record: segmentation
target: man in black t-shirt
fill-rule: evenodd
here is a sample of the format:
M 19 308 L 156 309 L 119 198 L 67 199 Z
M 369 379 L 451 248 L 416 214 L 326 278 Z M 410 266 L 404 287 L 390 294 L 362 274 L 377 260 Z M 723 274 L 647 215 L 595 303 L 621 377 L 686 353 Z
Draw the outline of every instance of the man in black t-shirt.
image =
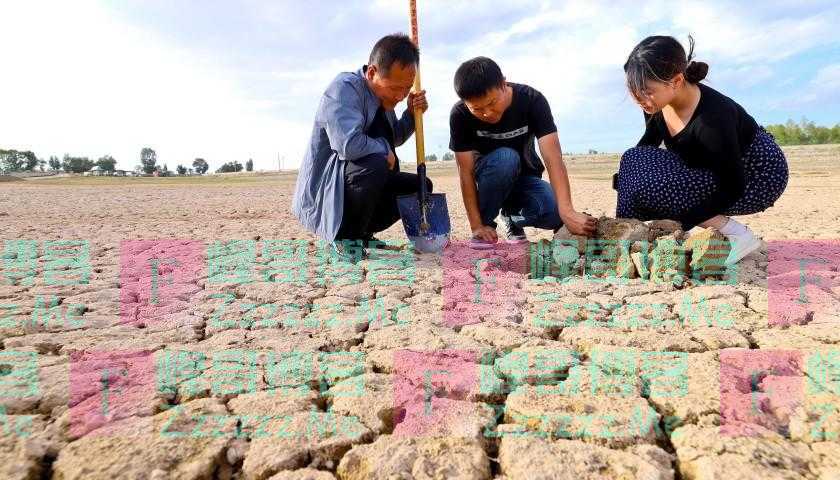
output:
M 595 232 L 595 219 L 575 210 L 572 204 L 568 176 L 563 161 L 555 124 L 547 100 L 540 92 L 526 85 L 506 82 L 498 65 L 488 57 L 477 57 L 462 64 L 455 74 L 455 90 L 461 99 L 450 112 L 450 149 L 455 152 L 464 203 L 472 231 L 471 248 L 490 248 L 498 240 L 495 219 L 501 213 L 507 225 L 507 242 L 522 243 L 527 241 L 523 227 L 528 226 L 555 230 L 565 223 L 571 233 L 589 236 Z M 550 184 L 540 179 L 545 168 L 536 153 L 537 142 L 548 171 Z

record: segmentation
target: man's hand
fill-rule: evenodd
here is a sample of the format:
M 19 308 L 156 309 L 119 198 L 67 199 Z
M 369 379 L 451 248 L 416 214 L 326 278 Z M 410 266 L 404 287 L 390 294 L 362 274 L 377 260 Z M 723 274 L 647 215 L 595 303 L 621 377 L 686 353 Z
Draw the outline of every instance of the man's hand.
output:
M 428 104 L 425 95 L 426 91 L 421 89 L 419 92 L 410 92 L 407 99 L 407 108 L 410 113 L 414 113 L 415 109 L 419 109 L 420 113 L 425 113 L 428 108 Z
M 589 237 L 593 236 L 596 232 L 596 219 L 587 214 L 574 211 L 569 212 L 560 214 L 563 221 L 570 233 L 577 235 L 581 235 Z
M 389 170 L 393 170 L 395 166 L 396 159 L 395 155 L 393 151 L 389 149 L 387 160 L 388 168 Z
M 494 243 L 498 241 L 497 231 L 492 227 L 486 225 L 482 225 L 472 231 L 472 237 L 488 242 Z

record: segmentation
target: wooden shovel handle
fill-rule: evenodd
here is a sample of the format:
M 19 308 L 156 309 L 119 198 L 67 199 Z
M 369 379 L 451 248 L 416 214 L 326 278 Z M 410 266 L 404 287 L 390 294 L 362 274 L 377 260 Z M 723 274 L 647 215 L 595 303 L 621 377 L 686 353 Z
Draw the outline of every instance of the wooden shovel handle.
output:
M 415 127 L 416 155 L 418 165 L 425 164 L 424 137 L 422 111 L 415 109 L 414 113 Z M 419 47 L 419 38 L 416 0 L 409 0 L 410 31 L 412 41 Z M 413 86 L 413 90 L 417 92 L 421 90 L 421 80 L 419 64 L 418 64 L 415 78 Z

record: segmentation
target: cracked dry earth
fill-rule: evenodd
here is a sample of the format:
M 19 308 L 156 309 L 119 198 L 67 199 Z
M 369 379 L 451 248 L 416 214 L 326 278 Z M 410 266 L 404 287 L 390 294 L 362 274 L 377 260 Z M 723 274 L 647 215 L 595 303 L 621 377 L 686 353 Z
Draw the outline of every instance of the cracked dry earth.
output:
M 500 246 L 495 252 L 471 253 L 456 242 L 468 236 L 454 168 L 430 168 L 437 190 L 447 192 L 456 243 L 441 257 L 383 250 L 354 266 L 330 261 L 288 212 L 295 179 L 290 175 L 239 177 L 239 181 L 177 184 L 166 179 L 41 180 L 3 184 L 0 189 L 3 254 L 0 339 L 0 479 L 363 479 L 367 478 L 556 479 L 840 479 L 840 317 L 839 246 L 837 149 L 789 149 L 793 174 L 788 191 L 772 210 L 745 219 L 768 244 L 744 260 L 729 284 L 675 284 L 638 279 L 529 276 L 533 258 L 528 247 Z M 607 181 L 617 157 L 569 159 L 576 206 L 596 216 L 613 214 L 616 201 Z M 399 223 L 381 236 L 394 241 L 403 238 Z M 532 242 L 547 234 L 527 229 Z

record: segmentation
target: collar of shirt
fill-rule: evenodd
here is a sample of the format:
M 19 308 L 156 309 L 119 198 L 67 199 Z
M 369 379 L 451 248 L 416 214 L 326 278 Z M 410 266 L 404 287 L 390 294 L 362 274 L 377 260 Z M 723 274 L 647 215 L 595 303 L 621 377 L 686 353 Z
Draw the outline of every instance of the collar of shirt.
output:
M 381 102 L 371 89 L 367 82 L 366 76 L 366 72 L 368 65 L 364 64 L 356 73 L 363 83 L 364 87 L 365 96 L 364 100 L 366 117 L 366 125 L 369 127 L 373 120 L 377 111 L 381 106 Z M 396 114 L 392 109 L 384 111 L 386 120 L 388 121 L 392 129 L 396 120 Z

